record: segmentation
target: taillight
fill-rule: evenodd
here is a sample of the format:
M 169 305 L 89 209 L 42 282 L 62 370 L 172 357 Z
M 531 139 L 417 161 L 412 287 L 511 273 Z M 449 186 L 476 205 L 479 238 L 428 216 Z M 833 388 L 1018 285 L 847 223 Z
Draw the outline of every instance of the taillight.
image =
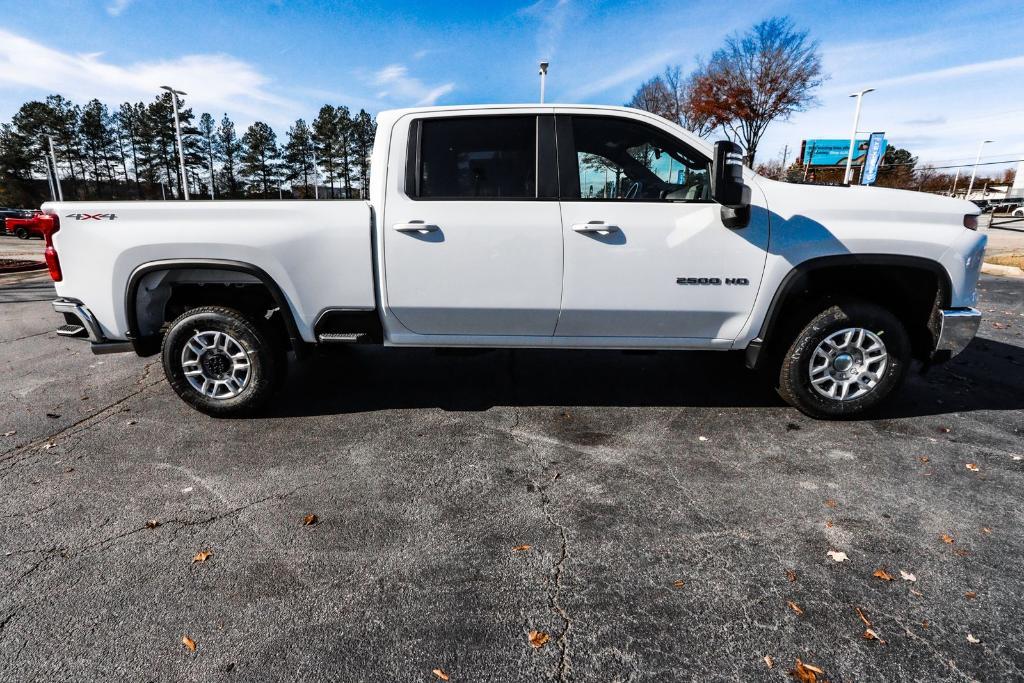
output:
M 964 215 L 963 224 L 965 228 L 972 230 L 978 230 L 978 216 L 974 214 Z
M 54 282 L 59 282 L 63 279 L 58 255 L 53 244 L 52 236 L 59 230 L 59 219 L 56 215 L 50 214 L 42 214 L 36 216 L 34 219 L 43 235 L 46 245 L 44 253 L 46 263 L 51 277 Z

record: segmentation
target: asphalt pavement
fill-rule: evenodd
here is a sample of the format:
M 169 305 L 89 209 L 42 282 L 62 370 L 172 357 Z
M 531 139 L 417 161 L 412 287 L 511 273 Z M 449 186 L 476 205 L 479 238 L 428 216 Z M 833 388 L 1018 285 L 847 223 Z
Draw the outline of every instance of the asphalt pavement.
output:
M 438 681 L 500 681 L 786 680 L 799 659 L 832 681 L 991 681 L 1024 679 L 1024 533 L 1024 280 L 983 277 L 981 337 L 951 363 L 910 377 L 902 393 L 877 418 L 846 422 L 816 422 L 787 407 L 732 354 L 539 351 L 437 352 L 426 350 L 357 349 L 333 359 L 293 366 L 290 381 L 269 416 L 246 420 L 215 420 L 192 411 L 172 394 L 155 358 L 92 355 L 82 343 L 54 337 L 53 288 L 37 276 L 5 276 L 0 292 L 0 680 L 226 680 Z

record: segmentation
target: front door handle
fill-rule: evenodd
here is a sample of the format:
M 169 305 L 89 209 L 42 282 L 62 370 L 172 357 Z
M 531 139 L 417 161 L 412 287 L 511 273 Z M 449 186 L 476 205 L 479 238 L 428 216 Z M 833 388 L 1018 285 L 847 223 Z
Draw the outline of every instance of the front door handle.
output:
M 421 221 L 412 221 L 407 223 L 398 223 L 393 226 L 394 230 L 406 233 L 416 233 L 423 234 L 440 230 L 437 225 L 427 224 Z
M 598 233 L 604 235 L 619 231 L 619 227 L 614 225 L 607 224 L 602 221 L 592 221 L 587 223 L 573 224 L 572 229 L 579 233 Z

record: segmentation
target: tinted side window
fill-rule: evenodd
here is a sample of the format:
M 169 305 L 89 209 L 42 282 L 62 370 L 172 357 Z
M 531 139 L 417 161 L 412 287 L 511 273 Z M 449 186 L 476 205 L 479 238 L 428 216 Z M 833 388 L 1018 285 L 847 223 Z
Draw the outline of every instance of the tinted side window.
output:
M 464 117 L 448 119 L 424 119 L 421 123 L 420 152 L 418 174 L 419 198 L 532 198 L 536 196 L 536 116 L 506 116 L 501 117 Z
M 609 117 L 572 117 L 572 128 L 579 179 L 579 198 L 643 201 L 700 201 L 710 199 L 710 166 L 708 161 L 677 139 L 655 128 L 633 121 Z

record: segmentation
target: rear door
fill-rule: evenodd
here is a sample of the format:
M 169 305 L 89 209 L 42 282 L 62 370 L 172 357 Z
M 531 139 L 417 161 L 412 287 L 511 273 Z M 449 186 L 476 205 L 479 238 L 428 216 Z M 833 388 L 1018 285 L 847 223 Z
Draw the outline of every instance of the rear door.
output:
M 387 307 L 406 329 L 421 335 L 552 336 L 558 318 L 562 283 L 562 240 L 555 165 L 554 116 L 522 113 L 453 116 L 447 112 L 419 115 L 406 125 L 395 125 L 389 157 L 406 160 L 405 173 L 396 173 L 399 164 L 390 165 L 382 227 Z
M 768 229 L 764 211 L 754 211 L 750 226 L 734 230 L 723 226 L 720 206 L 710 199 L 710 160 L 675 134 L 645 121 L 620 115 L 559 115 L 557 124 L 565 257 L 562 310 L 555 336 L 582 337 L 646 337 L 702 339 L 735 339 L 752 308 L 765 265 Z

